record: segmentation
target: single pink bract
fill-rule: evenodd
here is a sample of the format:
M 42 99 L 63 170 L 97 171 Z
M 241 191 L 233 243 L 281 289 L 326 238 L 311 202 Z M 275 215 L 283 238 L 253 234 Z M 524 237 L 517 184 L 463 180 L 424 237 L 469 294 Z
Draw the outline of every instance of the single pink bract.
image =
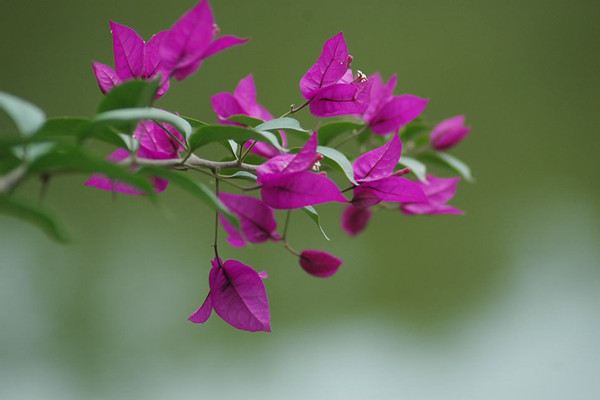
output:
M 277 209 L 291 209 L 331 202 L 346 202 L 345 198 L 335 183 L 325 175 L 306 171 L 290 174 L 285 174 L 274 177 L 270 179 L 261 186 L 261 198 L 271 207 Z
M 356 159 L 353 164 L 354 176 L 357 182 L 368 182 L 384 178 L 391 175 L 398 164 L 402 150 L 402 144 L 398 135 L 394 134 L 391 140 L 383 146 L 376 148 L 363 154 Z
M 227 208 L 239 218 L 241 231 L 245 239 L 252 243 L 261 243 L 269 240 L 279 240 L 280 236 L 276 231 L 276 222 L 273 210 L 262 201 L 251 196 L 233 194 L 221 192 L 219 195 L 220 200 L 224 203 Z M 239 243 L 239 238 L 234 235 L 232 239 L 235 243 Z M 231 226 L 225 230 L 229 232 L 232 227 Z
M 433 128 L 431 135 L 431 146 L 437 150 L 446 150 L 455 146 L 467 137 L 470 132 L 470 128 L 465 125 L 465 118 L 462 114 L 457 116 L 452 117 L 442 121 Z
M 308 273 L 313 276 L 321 278 L 327 278 L 333 276 L 338 270 L 342 263 L 342 260 L 326 252 L 318 250 L 305 250 L 300 254 L 299 261 L 302 268 Z

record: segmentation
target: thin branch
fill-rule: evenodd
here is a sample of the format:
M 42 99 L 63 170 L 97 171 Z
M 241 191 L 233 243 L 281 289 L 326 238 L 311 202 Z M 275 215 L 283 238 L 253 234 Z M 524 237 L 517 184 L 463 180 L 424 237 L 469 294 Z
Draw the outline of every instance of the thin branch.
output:
M 22 164 L 5 175 L 0 177 L 0 193 L 8 193 L 20 183 L 26 177 L 27 173 L 27 168 L 26 164 Z

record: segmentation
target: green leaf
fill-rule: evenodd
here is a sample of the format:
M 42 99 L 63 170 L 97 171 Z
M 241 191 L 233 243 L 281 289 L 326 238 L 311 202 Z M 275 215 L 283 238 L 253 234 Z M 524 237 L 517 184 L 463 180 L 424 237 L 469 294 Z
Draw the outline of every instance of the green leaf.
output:
M 4 92 L 0 92 L 0 109 L 4 110 L 13 121 L 21 134 L 29 136 L 36 132 L 42 125 L 46 119 L 45 113 L 38 107 L 22 99 Z
M 24 146 L 19 146 L 12 149 L 14 155 L 21 160 L 25 160 L 30 162 L 48 153 L 55 147 L 55 143 L 31 143 Z
M 331 240 L 326 233 L 323 228 L 320 222 L 320 217 L 318 213 L 314 207 L 312 206 L 307 206 L 301 209 L 305 212 L 305 214 L 309 216 L 318 227 L 320 231 L 326 240 L 330 241 Z
M 151 197 L 155 196 L 153 187 L 147 180 L 140 176 L 133 173 L 128 169 L 121 166 L 87 154 L 80 150 L 76 149 L 62 149 L 44 155 L 38 158 L 29 165 L 28 172 L 33 174 L 37 173 L 70 172 L 76 172 L 89 174 L 96 173 L 101 173 L 112 179 L 120 181 L 131 185 L 141 190 Z
M 407 141 L 414 140 L 418 137 L 428 132 L 430 128 L 423 121 L 419 118 L 406 125 L 400 132 L 400 137 L 402 141 Z
M 132 108 L 147 107 L 151 105 L 159 86 L 159 80 L 146 81 L 140 80 L 133 80 L 114 87 L 103 99 L 98 108 L 97 113 L 102 113 L 113 110 L 128 108 Z
M 328 164 L 327 160 L 331 161 L 333 165 L 341 171 L 352 184 L 358 185 L 354 178 L 354 173 L 353 168 L 351 163 L 344 154 L 337 150 L 329 147 L 323 146 L 318 146 L 317 151 L 325 157 L 324 161 Z
M 68 238 L 61 226 L 50 214 L 38 208 L 5 195 L 0 195 L 0 213 L 10 216 L 16 217 L 36 225 L 52 238 L 60 242 L 67 242 Z
M 462 161 L 456 157 L 444 152 L 427 152 L 422 154 L 419 158 L 423 160 L 429 161 L 442 166 L 461 175 L 464 179 L 470 182 L 474 181 L 470 168 Z
M 161 109 L 151 108 L 129 108 L 110 111 L 99 114 L 95 117 L 95 122 L 105 122 L 114 125 L 119 126 L 121 122 L 136 122 L 143 120 L 151 120 L 161 122 L 165 122 L 171 124 L 187 138 L 192 134 L 192 126 L 184 119 L 174 114 Z
M 324 146 L 330 143 L 333 139 L 342 134 L 356 130 L 361 128 L 365 125 L 359 122 L 347 121 L 338 121 L 334 122 L 328 123 L 318 129 L 318 138 L 319 144 Z
M 257 181 L 257 176 L 249 172 L 245 171 L 238 171 L 230 175 L 221 175 L 222 178 L 229 179 L 240 179 L 247 180 L 255 182 Z
M 198 148 L 213 142 L 219 142 L 227 145 L 228 140 L 232 140 L 239 144 L 241 144 L 249 140 L 255 140 L 269 143 L 281 150 L 283 150 L 278 141 L 275 135 L 269 132 L 260 132 L 253 129 L 235 126 L 217 125 L 209 125 L 201 128 L 194 131 L 188 140 L 189 150 L 193 151 Z
M 251 117 L 247 115 L 233 115 L 228 118 L 228 120 L 234 122 L 250 127 L 254 127 L 259 125 L 263 123 L 264 121 L 260 119 Z
M 286 130 L 300 132 L 304 133 L 308 133 L 309 131 L 301 127 L 299 121 L 293 118 L 287 117 L 270 120 L 255 127 L 255 130 L 260 131 L 276 131 L 281 129 Z
M 399 164 L 410 169 L 413 174 L 422 182 L 427 182 L 426 174 L 427 170 L 426 165 L 419 161 L 415 159 L 408 157 L 403 156 L 399 160 Z
M 183 116 L 181 117 L 186 120 L 194 129 L 197 128 L 208 125 L 208 124 L 204 122 L 191 117 Z
M 94 138 L 103 142 L 119 147 L 127 148 L 128 144 L 123 139 L 115 130 L 103 123 L 95 123 L 87 118 L 69 117 L 53 118 L 48 120 L 32 138 L 35 141 L 39 141 L 52 140 L 65 137 L 72 137 L 79 143 L 89 138 Z
M 239 222 L 237 219 L 217 197 L 212 191 L 203 184 L 192 179 L 188 176 L 178 172 L 158 167 L 150 166 L 142 168 L 139 173 L 146 176 L 159 176 L 180 187 L 201 200 L 207 205 L 220 213 L 239 229 Z

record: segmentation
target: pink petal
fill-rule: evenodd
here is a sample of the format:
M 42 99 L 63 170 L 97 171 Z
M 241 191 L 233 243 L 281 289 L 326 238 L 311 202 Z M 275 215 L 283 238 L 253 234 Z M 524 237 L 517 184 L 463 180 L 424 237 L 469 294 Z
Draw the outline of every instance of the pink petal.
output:
M 209 293 L 200 308 L 197 309 L 193 314 L 188 317 L 188 320 L 194 323 L 199 324 L 205 323 L 209 318 L 211 314 L 213 309 L 212 304 L 211 294 Z
M 153 159 L 172 159 L 177 158 L 184 149 L 178 141 L 183 143 L 185 140 L 182 134 L 175 129 L 172 125 L 165 123 L 159 123 L 152 121 L 142 121 L 137 126 L 133 135 L 139 141 L 140 145 L 138 152 L 138 156 L 142 158 Z
M 120 84 L 121 81 L 114 70 L 110 66 L 97 62 L 93 62 L 92 65 L 93 72 L 96 78 L 98 86 L 103 94 L 107 93 L 114 87 Z
M 372 211 L 368 208 L 357 207 L 353 205 L 349 205 L 344 211 L 342 215 L 342 228 L 351 236 L 355 236 L 362 232 L 367 226 L 372 216 Z
M 211 103 L 213 110 L 217 115 L 220 122 L 227 124 L 236 124 L 228 120 L 228 118 L 234 115 L 241 115 L 246 113 L 235 97 L 230 93 L 226 92 L 222 92 L 216 94 L 211 97 Z
M 197 5 L 183 15 L 169 30 L 167 35 L 160 45 L 160 53 L 164 67 L 172 72 L 176 79 L 181 80 L 195 72 L 199 67 L 202 56 L 210 45 L 215 32 L 214 27 L 214 20 L 211 8 L 207 0 L 201 0 Z
M 211 293 L 213 308 L 222 319 L 234 327 L 243 330 L 255 332 L 260 331 L 270 332 L 270 313 L 266 289 L 259 274 L 250 267 L 236 260 L 228 260 L 223 263 L 221 268 L 215 268 L 217 272 L 211 284 Z
M 353 193 L 353 197 L 351 201 L 352 205 L 358 208 L 367 208 L 375 206 L 383 201 L 380 197 L 375 190 L 368 188 L 365 184 L 359 186 L 354 189 Z
M 145 44 L 143 39 L 138 35 L 136 31 L 126 26 L 111 21 L 110 26 L 113 37 L 113 46 L 115 66 L 116 73 L 122 81 L 142 77 L 144 70 L 144 50 Z
M 101 174 L 93 174 L 84 184 L 85 186 L 92 187 L 102 190 L 116 192 L 131 195 L 142 195 L 143 192 L 134 187 L 119 181 L 116 181 Z M 112 162 L 118 162 L 128 158 L 131 155 L 127 149 L 119 148 L 109 155 L 106 159 Z
M 419 116 L 426 108 L 429 100 L 412 95 L 408 95 L 395 96 L 385 104 L 373 118 L 368 122 L 373 132 L 379 134 L 385 134 L 398 131 L 402 127 L 409 123 Z
M 227 241 L 232 247 L 240 248 L 245 246 L 246 242 L 245 240 L 237 228 L 233 225 L 225 218 L 220 214 L 219 219 L 221 224 L 226 233 L 228 234 Z
M 271 207 L 277 209 L 288 209 L 301 208 L 309 205 L 313 205 L 330 202 L 346 202 L 346 200 L 334 182 L 324 175 L 310 172 L 300 172 L 295 174 L 287 174 L 269 179 L 268 183 L 263 184 L 261 191 L 261 198 Z
M 152 36 L 146 44 L 144 48 L 144 65 L 143 78 L 150 78 L 156 76 L 162 71 L 164 72 L 164 67 L 162 64 L 162 60 L 160 56 L 160 50 L 161 44 L 168 34 L 168 31 L 162 31 Z
M 347 72 L 351 59 L 344 38 L 343 33 L 340 32 L 325 42 L 322 52 L 316 63 L 313 65 L 301 79 L 300 84 L 300 88 L 303 95 L 306 99 L 312 99 L 321 88 L 334 84 L 340 80 Z
M 281 175 L 282 174 L 291 174 L 304 171 L 309 170 L 321 156 L 317 152 L 317 133 L 315 132 L 309 139 L 298 153 L 294 155 L 290 154 L 280 155 L 272 158 L 260 166 L 257 171 L 259 182 L 264 182 L 272 177 Z
M 243 109 L 247 112 L 252 109 L 256 107 L 257 103 L 257 99 L 256 88 L 253 76 L 250 74 L 240 80 L 234 91 L 233 95 Z
M 241 45 L 247 43 L 249 39 L 245 38 L 238 38 L 240 37 L 226 35 L 218 38 L 209 45 L 202 56 L 202 59 L 205 59 L 229 48 L 234 46 Z
M 277 240 L 281 237 L 276 233 L 276 222 L 273 210 L 262 201 L 251 196 L 231 194 L 222 192 L 219 196 L 220 200 L 224 203 L 227 208 L 239 218 L 242 232 L 245 238 L 252 243 L 261 243 L 270 239 Z
M 440 178 L 432 175 L 427 175 L 427 183 L 420 183 L 427 197 L 429 202 L 440 203 L 445 203 L 454 197 L 457 190 L 458 185 L 460 181 L 460 177 L 446 178 Z
M 316 92 L 310 106 L 310 110 L 313 115 L 320 117 L 330 117 L 342 115 L 355 115 L 362 114 L 365 110 L 368 104 L 370 83 L 366 82 L 355 82 L 350 84 L 343 83 L 330 85 Z
M 413 204 L 405 204 L 401 206 L 401 210 L 404 214 L 409 215 L 461 215 L 465 213 L 461 210 L 445 204 L 425 203 L 415 203 Z
M 431 134 L 431 143 L 434 148 L 438 150 L 446 150 L 460 143 L 470 132 L 470 128 L 465 125 L 465 118 L 463 115 L 459 115 L 440 122 L 433 130 Z
M 398 164 L 402 149 L 402 144 L 398 135 L 394 134 L 393 138 L 386 144 L 363 154 L 354 161 L 353 166 L 355 179 L 359 182 L 366 182 L 380 179 L 391 175 Z
M 422 202 L 427 200 L 424 192 L 419 183 L 410 180 L 402 177 L 391 176 L 378 180 L 365 183 L 360 187 L 362 188 L 371 190 L 381 201 L 388 202 Z
M 326 278 L 335 274 L 338 270 L 342 263 L 342 260 L 326 252 L 315 250 L 305 250 L 301 253 L 299 261 L 302 268 L 308 273 L 313 276 L 321 278 Z
M 370 99 L 369 104 L 363 115 L 363 119 L 370 122 L 383 106 L 392 98 L 397 82 L 397 76 L 393 74 L 387 84 L 384 84 L 379 72 L 369 77 L 369 79 L 372 83 L 370 94 Z

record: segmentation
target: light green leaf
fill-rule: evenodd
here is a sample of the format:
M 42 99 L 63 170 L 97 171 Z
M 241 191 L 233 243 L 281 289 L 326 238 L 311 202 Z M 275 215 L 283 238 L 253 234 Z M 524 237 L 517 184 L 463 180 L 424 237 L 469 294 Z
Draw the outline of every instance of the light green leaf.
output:
M 174 114 L 161 109 L 151 108 L 131 108 L 129 109 L 122 109 L 109 111 L 99 114 L 95 117 L 95 122 L 104 122 L 118 126 L 120 122 L 135 122 L 143 120 L 151 120 L 159 122 L 165 122 L 174 126 L 179 132 L 183 133 L 186 138 L 190 136 L 192 132 L 192 126 L 184 119 Z
M 10 216 L 16 217 L 36 225 L 46 232 L 50 237 L 60 242 L 67 242 L 68 238 L 61 226 L 50 214 L 38 208 L 5 195 L 0 195 L 0 213 Z
M 344 154 L 337 150 L 329 147 L 323 146 L 318 146 L 317 151 L 325 157 L 324 161 L 328 164 L 328 160 L 345 175 L 348 180 L 355 185 L 358 185 L 354 178 L 353 168 L 351 163 Z
M 29 136 L 36 132 L 43 124 L 46 119 L 45 113 L 38 107 L 22 99 L 4 92 L 0 92 L 0 109 L 4 110 L 14 122 L 21 134 Z
M 154 197 L 154 189 L 147 179 L 133 173 L 129 169 L 102 159 L 89 155 L 78 149 L 61 149 L 41 156 L 32 162 L 27 171 L 32 174 L 38 173 L 69 172 L 76 172 L 89 174 L 96 173 L 101 173 L 112 179 L 129 184 L 141 190 L 151 197 Z
M 351 121 L 337 121 L 335 122 L 327 123 L 318 129 L 318 140 L 320 145 L 327 145 L 335 138 L 340 135 L 354 131 L 360 129 L 365 125 L 363 123 Z
M 180 187 L 201 200 L 211 208 L 219 212 L 233 224 L 239 228 L 239 222 L 237 219 L 217 197 L 210 189 L 200 182 L 194 180 L 188 176 L 178 172 L 158 167 L 148 166 L 143 168 L 138 172 L 142 175 L 149 176 L 159 176 Z
M 415 159 L 408 157 L 403 156 L 399 160 L 399 164 L 410 169 L 413 174 L 422 182 L 427 182 L 426 173 L 426 165 L 419 161 Z
M 17 146 L 12 149 L 14 155 L 21 160 L 26 160 L 30 162 L 48 153 L 55 147 L 55 143 L 31 143 L 24 146 Z
M 120 109 L 131 108 L 147 107 L 151 105 L 159 86 L 159 80 L 148 81 L 138 80 L 132 80 L 115 87 L 103 98 L 98 108 L 97 113 L 103 113 L 109 111 Z
M 255 182 L 257 181 L 257 176 L 249 172 L 245 171 L 238 171 L 233 174 L 229 175 L 221 175 L 222 178 L 229 179 L 240 179 L 247 180 Z
M 61 138 L 73 138 L 79 143 L 89 138 L 94 138 L 100 141 L 119 147 L 127 148 L 128 144 L 115 130 L 103 123 L 95 123 L 88 119 L 75 117 L 63 117 L 61 118 L 52 118 L 47 120 L 44 124 L 35 134 L 32 138 L 33 141 L 38 141 L 55 140 Z
M 259 125 L 263 123 L 264 121 L 260 119 L 251 117 L 247 115 L 234 115 L 227 118 L 230 121 L 234 122 L 250 127 L 254 127 Z
M 320 231 L 326 240 L 330 241 L 331 240 L 326 233 L 323 228 L 320 222 L 320 217 L 318 213 L 314 207 L 312 206 L 307 206 L 302 209 L 306 215 L 308 215 L 318 227 Z
M 188 140 L 189 150 L 193 151 L 198 148 L 213 142 L 219 142 L 227 145 L 228 140 L 232 140 L 239 144 L 241 144 L 249 140 L 255 140 L 269 143 L 281 150 L 283 150 L 278 141 L 275 135 L 269 132 L 260 132 L 253 129 L 235 126 L 217 125 L 209 125 L 195 130 Z
M 309 131 L 301 127 L 299 121 L 293 118 L 287 117 L 279 118 L 268 121 L 256 126 L 255 129 L 258 131 L 275 131 L 280 129 L 306 133 L 310 132 Z
M 420 157 L 421 159 L 433 162 L 437 164 L 445 167 L 459 174 L 466 180 L 470 182 L 474 181 L 470 168 L 462 161 L 456 157 L 444 152 L 429 152 L 423 153 Z

